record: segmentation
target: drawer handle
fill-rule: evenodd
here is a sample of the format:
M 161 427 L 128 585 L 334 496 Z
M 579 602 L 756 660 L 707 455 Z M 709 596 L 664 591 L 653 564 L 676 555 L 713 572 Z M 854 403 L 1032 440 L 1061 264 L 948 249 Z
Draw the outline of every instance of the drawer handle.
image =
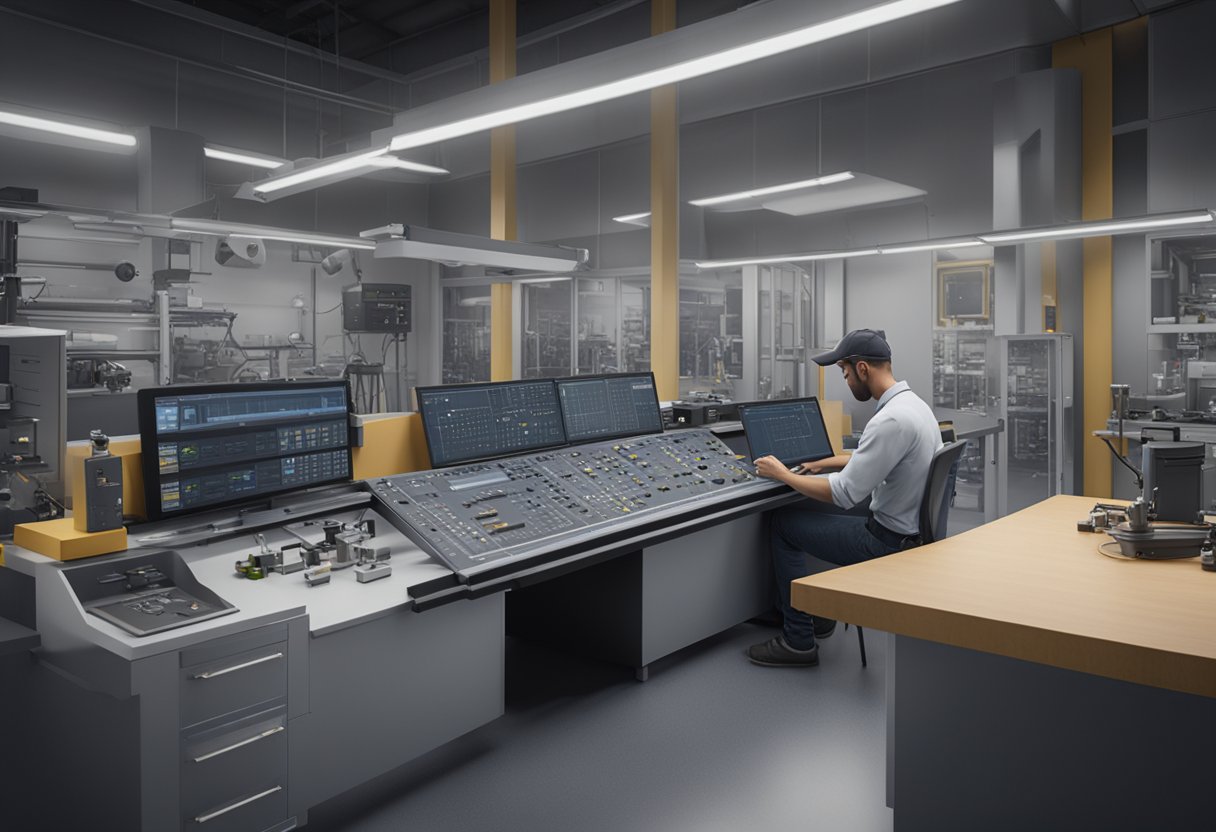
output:
M 225 807 L 194 818 L 196 823 L 202 824 L 226 814 L 232 811 L 283 790 L 281 786 L 276 786 L 272 788 L 231 804 Z
M 240 748 L 274 735 L 285 730 L 285 726 L 280 725 L 250 737 L 231 745 L 208 753 L 197 757 L 192 758 L 193 762 L 200 763 L 213 758 Z
M 284 654 L 280 652 L 272 654 L 239 664 L 218 670 L 205 672 L 193 675 L 192 678 L 202 680 L 211 679 L 267 662 L 283 658 Z

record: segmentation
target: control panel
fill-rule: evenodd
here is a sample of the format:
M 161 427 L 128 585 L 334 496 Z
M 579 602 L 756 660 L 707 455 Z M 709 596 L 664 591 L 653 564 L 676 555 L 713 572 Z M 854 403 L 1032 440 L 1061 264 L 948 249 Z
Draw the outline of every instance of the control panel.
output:
M 558 449 L 501 460 L 396 476 L 368 481 L 386 516 L 417 544 L 460 574 L 471 574 L 507 560 L 523 559 L 561 550 L 572 550 L 602 540 L 611 530 L 634 528 L 756 492 L 779 489 L 779 484 L 758 479 L 750 466 L 707 430 L 687 430 L 675 434 L 644 436 Z
M 342 296 L 343 327 L 346 332 L 370 332 L 408 334 L 412 327 L 412 297 L 411 286 L 404 284 L 378 284 L 360 283 L 345 289 Z

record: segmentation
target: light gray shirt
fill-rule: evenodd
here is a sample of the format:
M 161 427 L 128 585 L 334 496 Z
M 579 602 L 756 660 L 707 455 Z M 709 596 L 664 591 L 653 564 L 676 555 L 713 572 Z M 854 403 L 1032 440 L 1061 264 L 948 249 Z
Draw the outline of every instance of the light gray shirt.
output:
M 829 475 L 833 504 L 848 510 L 872 495 L 871 512 L 881 525 L 899 534 L 914 535 L 919 532 L 919 509 L 926 485 L 933 455 L 943 445 L 936 417 L 928 406 L 902 380 L 887 390 L 878 401 L 878 409 L 864 429 L 859 444 L 843 470 Z

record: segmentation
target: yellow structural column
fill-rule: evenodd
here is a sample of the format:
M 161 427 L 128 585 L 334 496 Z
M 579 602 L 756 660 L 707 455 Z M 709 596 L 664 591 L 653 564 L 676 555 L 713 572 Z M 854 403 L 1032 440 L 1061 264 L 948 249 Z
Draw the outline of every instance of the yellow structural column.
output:
M 490 201 L 491 212 L 490 237 L 501 240 L 514 240 L 517 236 L 516 205 L 516 150 L 514 125 L 493 129 L 491 136 Z M 510 380 L 513 376 L 515 337 L 513 326 L 513 285 L 509 282 L 491 284 L 491 316 L 490 376 L 492 381 Z M 489 83 L 498 83 L 516 75 L 516 0 L 490 0 L 490 54 Z
M 1092 496 L 1109 496 L 1112 488 L 1111 463 L 1107 449 L 1091 437 L 1093 431 L 1104 429 L 1110 410 L 1109 388 L 1113 375 L 1112 352 L 1112 239 L 1108 236 L 1083 239 L 1083 340 L 1084 372 L 1082 378 L 1083 457 L 1084 479 L 1078 492 Z M 1082 220 L 1097 220 L 1111 217 L 1113 212 L 1112 70 L 1112 31 L 1107 28 L 1055 43 L 1053 47 L 1053 68 L 1076 68 L 1081 73 L 1082 91 Z
M 671 400 L 679 398 L 679 203 L 678 199 L 679 135 L 677 87 L 673 85 L 653 90 L 651 94 L 651 301 L 650 324 L 651 368 L 654 373 L 660 399 Z M 674 30 L 676 25 L 676 0 L 652 0 L 652 36 Z

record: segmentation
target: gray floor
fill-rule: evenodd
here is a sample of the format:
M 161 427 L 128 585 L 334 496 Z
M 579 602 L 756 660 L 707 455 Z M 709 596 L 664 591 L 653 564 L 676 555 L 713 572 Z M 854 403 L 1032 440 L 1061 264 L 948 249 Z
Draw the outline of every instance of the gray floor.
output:
M 377 780 L 312 810 L 307 830 L 372 832 L 407 829 L 513 832 L 631 830 L 706 832 L 774 827 L 875 832 L 892 829 L 892 812 L 885 807 L 885 634 L 867 633 L 870 667 L 861 668 L 854 631 L 841 629 L 821 646 L 821 666 L 813 669 L 773 669 L 751 666 L 742 655 L 747 646 L 776 632 L 746 623 L 653 665 L 649 682 L 635 683 L 630 669 L 591 662 L 512 639 L 508 643 L 507 713 L 502 718 Z

